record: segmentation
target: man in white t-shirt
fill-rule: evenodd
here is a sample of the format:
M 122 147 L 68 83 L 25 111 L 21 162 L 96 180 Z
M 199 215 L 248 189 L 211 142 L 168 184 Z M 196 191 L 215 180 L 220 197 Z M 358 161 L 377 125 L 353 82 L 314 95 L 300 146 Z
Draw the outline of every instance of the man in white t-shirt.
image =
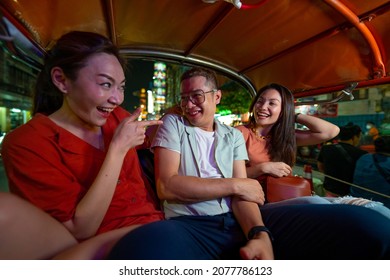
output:
M 270 233 L 263 223 L 258 205 L 264 203 L 264 193 L 258 181 L 246 178 L 245 160 L 248 160 L 244 139 L 238 130 L 220 123 L 214 116 L 222 94 L 217 85 L 216 77 L 213 71 L 201 68 L 194 68 L 183 74 L 181 83 L 180 104 L 184 115 L 168 114 L 163 119 L 164 123 L 159 128 L 152 144 L 155 155 L 157 185 L 158 195 L 164 202 L 164 211 L 167 219 L 181 221 L 184 227 L 192 233 L 187 244 L 199 252 L 206 252 L 201 258 L 238 258 L 241 246 L 241 257 L 252 259 L 273 259 L 273 254 Z M 246 238 L 249 233 L 249 243 Z

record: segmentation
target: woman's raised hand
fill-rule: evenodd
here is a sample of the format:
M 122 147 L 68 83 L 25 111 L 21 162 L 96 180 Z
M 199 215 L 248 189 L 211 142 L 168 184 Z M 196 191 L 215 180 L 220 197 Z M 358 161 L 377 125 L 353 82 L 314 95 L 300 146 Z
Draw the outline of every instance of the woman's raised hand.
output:
M 145 137 L 145 131 L 148 126 L 159 125 L 163 123 L 161 120 L 139 121 L 138 122 L 138 118 L 141 112 L 141 108 L 137 108 L 131 116 L 123 120 L 117 128 L 113 137 L 111 144 L 111 146 L 113 145 L 125 153 L 131 148 L 143 144 Z

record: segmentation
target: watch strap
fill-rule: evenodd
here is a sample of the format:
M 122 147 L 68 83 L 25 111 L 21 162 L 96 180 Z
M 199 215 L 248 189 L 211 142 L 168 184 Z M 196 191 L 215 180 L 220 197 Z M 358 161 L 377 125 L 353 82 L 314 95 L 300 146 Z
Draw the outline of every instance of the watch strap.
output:
M 266 232 L 269 236 L 271 240 L 272 241 L 273 241 L 273 237 L 272 234 L 268 228 L 264 226 L 253 226 L 249 231 L 247 236 L 248 240 L 249 240 L 253 239 L 256 234 L 262 232 Z

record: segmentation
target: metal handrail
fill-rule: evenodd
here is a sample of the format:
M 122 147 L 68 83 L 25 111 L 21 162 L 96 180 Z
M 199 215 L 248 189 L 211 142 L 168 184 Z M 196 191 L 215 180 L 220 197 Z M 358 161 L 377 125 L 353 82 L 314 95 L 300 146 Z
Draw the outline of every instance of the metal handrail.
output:
M 364 187 L 360 186 L 350 182 L 345 181 L 329 175 L 323 173 L 319 171 L 316 171 L 321 174 L 325 177 L 327 177 L 334 180 L 357 188 L 374 194 L 387 198 L 390 198 L 390 196 L 373 190 L 372 189 L 368 189 Z
M 340 95 L 335 98 L 331 100 L 315 101 L 317 100 L 309 101 L 296 102 L 295 105 L 295 106 L 306 105 L 311 105 L 328 104 L 335 103 L 337 102 L 346 96 L 349 96 L 351 101 L 352 99 L 353 101 L 354 97 L 352 91 L 356 88 L 358 84 L 357 82 L 350 83 L 347 87 L 340 91 Z

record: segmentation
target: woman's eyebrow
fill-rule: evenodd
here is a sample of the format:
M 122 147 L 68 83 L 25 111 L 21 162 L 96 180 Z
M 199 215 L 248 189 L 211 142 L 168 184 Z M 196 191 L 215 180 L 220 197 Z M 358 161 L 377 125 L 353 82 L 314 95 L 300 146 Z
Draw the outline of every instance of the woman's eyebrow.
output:
M 100 73 L 102 74 L 98 74 L 98 76 L 106 78 L 112 82 L 114 83 L 115 81 L 115 79 L 109 75 L 108 74 Z M 119 83 L 121 84 L 125 83 L 126 79 L 124 79 L 124 80 Z

